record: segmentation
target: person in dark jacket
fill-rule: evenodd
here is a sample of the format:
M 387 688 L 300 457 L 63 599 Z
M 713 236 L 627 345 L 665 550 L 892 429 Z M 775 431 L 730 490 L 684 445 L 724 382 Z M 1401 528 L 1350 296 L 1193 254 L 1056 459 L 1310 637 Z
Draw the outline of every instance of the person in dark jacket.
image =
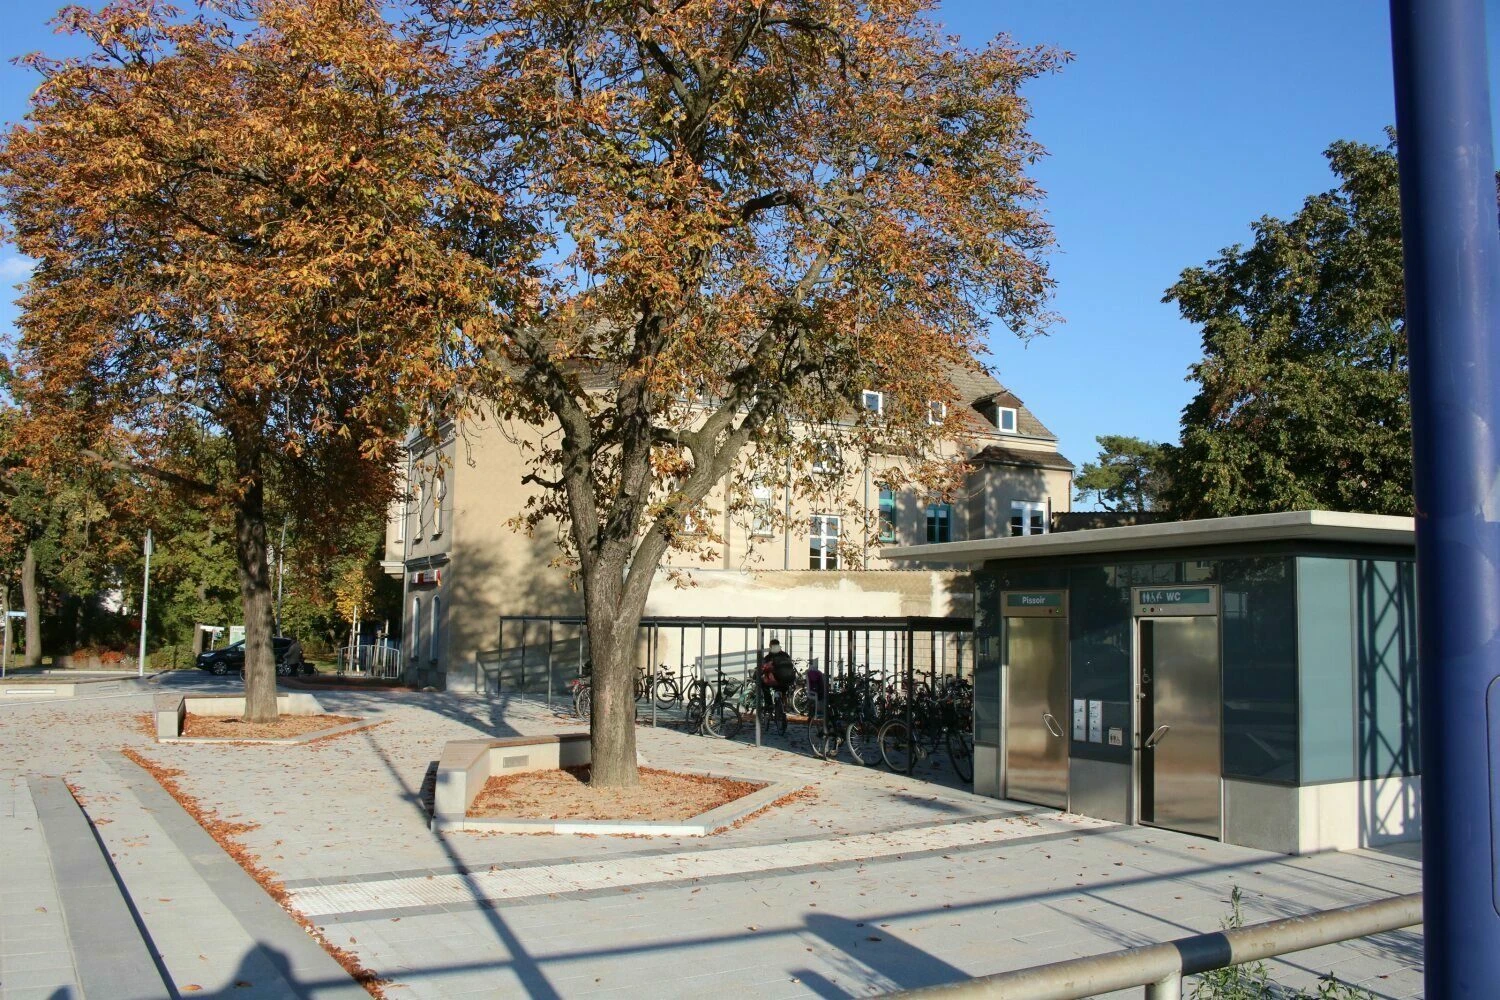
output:
M 760 662 L 760 689 L 762 706 L 768 713 L 773 712 L 783 734 L 786 730 L 785 704 L 789 693 L 796 680 L 796 670 L 794 661 L 782 648 L 778 639 L 772 638 L 768 644 L 768 650 Z M 771 695 L 773 688 L 781 696 L 773 702 Z

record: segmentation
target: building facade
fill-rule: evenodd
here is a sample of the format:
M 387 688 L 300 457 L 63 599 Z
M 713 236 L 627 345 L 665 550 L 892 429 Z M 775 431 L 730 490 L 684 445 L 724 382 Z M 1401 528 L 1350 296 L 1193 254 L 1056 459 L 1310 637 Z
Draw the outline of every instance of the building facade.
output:
M 671 551 L 647 601 L 647 615 L 969 615 L 973 589 L 963 569 L 885 563 L 875 557 L 886 546 L 952 542 L 1002 533 L 1022 535 L 1047 533 L 1052 515 L 1070 510 L 1073 465 L 1058 452 L 1056 438 L 1016 396 L 988 376 L 961 371 L 952 380 L 967 405 L 958 422 L 963 433 L 947 444 L 974 468 L 959 496 L 939 503 L 908 491 L 882 490 L 877 482 L 881 458 L 840 456 L 844 496 L 836 514 L 778 488 L 751 486 L 755 506 L 776 509 L 778 517 L 730 516 L 721 490 L 706 507 L 720 512 L 712 558 L 686 549 Z M 406 497 L 390 510 L 383 565 L 388 573 L 404 577 L 403 635 L 408 681 L 421 687 L 471 683 L 478 658 L 500 645 L 496 626 L 501 615 L 580 613 L 582 598 L 560 558 L 555 524 L 527 532 L 516 524 L 535 488 L 523 483 L 528 452 L 542 437 L 538 428 L 490 420 L 450 430 L 439 443 L 414 438 L 408 446 Z M 884 405 L 880 392 L 864 392 L 860 403 L 872 410 Z M 668 576 L 672 569 L 687 571 L 688 581 Z
M 1004 537 L 897 551 L 896 555 L 967 562 L 975 567 L 974 791 L 1127 823 L 1140 823 L 1292 855 L 1418 840 L 1421 834 L 1414 539 L 1412 518 L 1305 511 L 1062 532 L 1043 538 Z

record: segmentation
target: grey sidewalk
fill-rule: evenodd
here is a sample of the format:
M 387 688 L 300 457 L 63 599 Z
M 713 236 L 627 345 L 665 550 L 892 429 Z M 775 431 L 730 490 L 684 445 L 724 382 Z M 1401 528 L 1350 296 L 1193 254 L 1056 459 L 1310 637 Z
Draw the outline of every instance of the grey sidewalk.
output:
M 145 788 L 106 762 L 124 744 L 184 773 L 176 780 L 223 820 L 252 825 L 235 836 L 245 850 L 280 879 L 332 940 L 398 986 L 392 997 L 649 995 L 654 996 L 849 996 L 941 982 L 1217 928 L 1236 884 L 1252 921 L 1415 890 L 1421 866 L 1410 858 L 1364 851 L 1290 859 L 1155 830 L 1099 824 L 866 769 L 667 731 L 639 730 L 642 752 L 652 765 L 766 774 L 805 782 L 813 795 L 702 843 L 641 838 L 433 835 L 420 803 L 423 780 L 446 740 L 489 734 L 557 732 L 579 727 L 532 703 L 494 703 L 453 694 L 320 693 L 328 710 L 380 720 L 381 725 L 319 745 L 296 747 L 156 746 L 132 722 L 146 699 L 11 709 L 39 724 L 27 758 L 73 774 L 127 884 L 166 887 L 140 905 L 175 980 L 202 964 L 205 992 L 231 985 L 246 942 L 216 930 L 235 908 L 192 894 L 185 850 Z M 1304 988 L 1328 970 L 1383 997 L 1420 996 L 1421 939 L 1419 930 L 1306 953 L 1274 967 L 1280 981 Z M 166 679 L 168 685 L 206 683 L 191 677 Z M 0 729 L 0 749 L 14 730 Z

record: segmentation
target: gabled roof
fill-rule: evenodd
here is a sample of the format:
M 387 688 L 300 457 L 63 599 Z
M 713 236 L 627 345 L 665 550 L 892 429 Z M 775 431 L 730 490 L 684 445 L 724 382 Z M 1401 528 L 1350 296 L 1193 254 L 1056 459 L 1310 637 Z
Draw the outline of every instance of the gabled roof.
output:
M 1025 405 L 1023 401 L 987 372 L 977 372 L 967 368 L 954 368 L 950 373 L 950 379 L 959 398 L 965 401 L 969 409 L 967 415 L 971 429 L 992 434 L 999 433 L 995 427 L 977 411 L 977 407 L 989 403 L 1017 409 L 1017 433 L 1021 436 L 1038 438 L 1056 442 L 1056 437 Z

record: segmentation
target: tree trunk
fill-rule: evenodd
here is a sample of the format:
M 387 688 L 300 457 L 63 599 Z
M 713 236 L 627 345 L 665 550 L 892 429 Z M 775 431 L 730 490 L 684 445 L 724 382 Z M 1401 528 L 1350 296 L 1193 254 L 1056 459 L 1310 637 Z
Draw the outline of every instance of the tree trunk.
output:
M 22 580 L 23 606 L 25 613 L 25 665 L 29 667 L 40 667 L 42 663 L 41 620 L 41 601 L 36 575 L 36 562 L 33 544 L 28 543 L 24 552 L 22 568 Z
M 267 554 L 267 536 L 264 515 L 264 497 L 258 453 L 239 457 L 244 495 L 235 511 L 236 549 L 245 626 L 245 722 L 273 722 L 278 716 L 273 630 L 273 603 Z
M 596 629 L 594 617 L 590 615 L 589 642 L 592 665 L 591 694 L 591 755 L 590 784 L 597 787 L 628 788 L 638 785 L 636 751 L 633 643 L 616 641 L 614 621 L 600 622 Z
M 638 630 L 639 612 L 628 623 L 620 605 L 618 581 L 622 575 L 621 571 L 600 566 L 593 581 L 585 580 L 585 604 L 591 664 L 591 751 L 590 784 L 597 787 L 628 788 L 638 785 L 636 750 L 634 676 L 635 636 Z M 600 577 L 609 582 L 600 586 Z

